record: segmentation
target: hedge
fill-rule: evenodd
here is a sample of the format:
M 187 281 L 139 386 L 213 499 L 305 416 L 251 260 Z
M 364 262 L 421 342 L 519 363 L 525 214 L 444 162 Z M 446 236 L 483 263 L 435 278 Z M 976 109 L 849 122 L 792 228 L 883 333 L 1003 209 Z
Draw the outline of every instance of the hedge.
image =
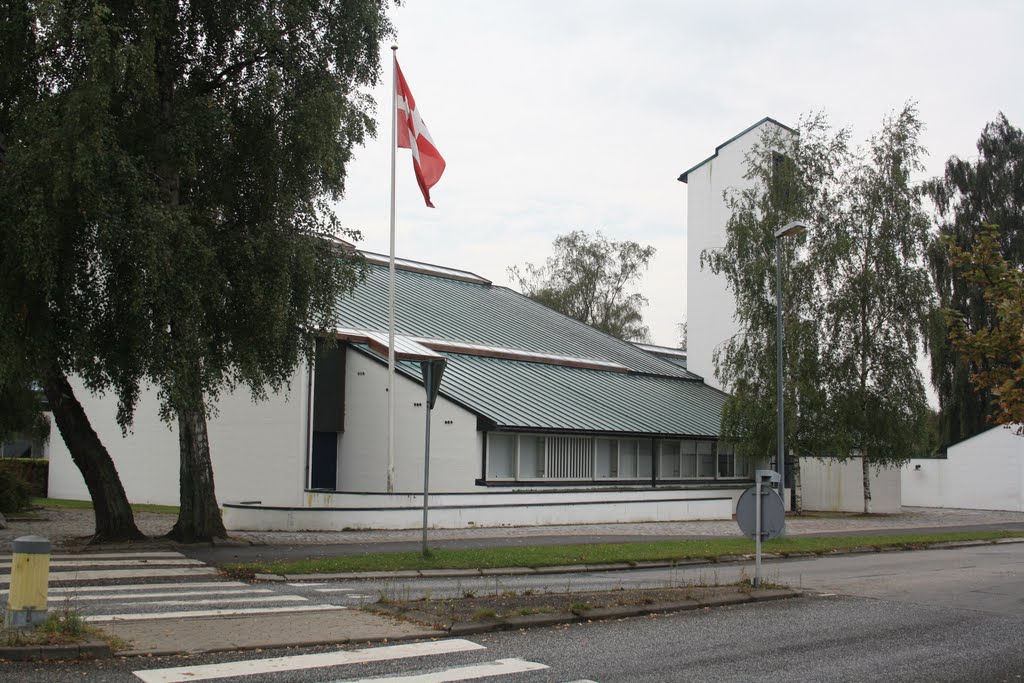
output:
M 0 458 L 0 471 L 9 473 L 24 482 L 27 487 L 28 495 L 32 497 L 46 497 L 48 489 L 48 471 L 49 461 L 44 459 Z

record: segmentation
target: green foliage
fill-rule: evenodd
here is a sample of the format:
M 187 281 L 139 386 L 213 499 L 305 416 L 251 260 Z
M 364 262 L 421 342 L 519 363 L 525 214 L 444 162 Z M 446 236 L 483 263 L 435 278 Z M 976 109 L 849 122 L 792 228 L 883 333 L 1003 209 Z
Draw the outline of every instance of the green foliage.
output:
M 50 434 L 50 422 L 43 413 L 42 398 L 37 390 L 29 384 L 5 384 L 0 384 L 0 441 L 22 438 L 30 440 L 45 440 Z
M 66 605 L 58 610 L 51 611 L 44 622 L 38 626 L 38 630 L 44 633 L 75 639 L 79 639 L 85 636 L 87 632 L 87 626 L 81 615 Z
M 1024 266 L 1011 265 L 1004 257 L 1000 232 L 995 226 L 988 226 L 979 235 L 972 251 L 961 250 L 949 236 L 949 263 L 966 283 L 981 290 L 985 304 L 993 311 L 993 319 L 988 326 L 973 331 L 964 314 L 957 311 L 948 311 L 951 340 L 955 349 L 973 369 L 970 379 L 976 388 L 993 397 L 989 421 L 996 424 L 1015 425 L 1017 434 L 1024 435 Z
M 5 458 L 0 460 L 0 471 L 6 471 L 23 481 L 27 487 L 28 495 L 35 497 L 45 496 L 48 488 L 48 475 L 49 461 L 37 458 Z
M 746 189 L 726 191 L 725 201 L 730 211 L 725 247 L 701 254 L 702 263 L 724 277 L 734 296 L 740 331 L 715 350 L 716 377 L 732 392 L 723 409 L 722 431 L 742 455 L 762 458 L 773 451 L 776 441 L 776 362 L 775 249 L 780 248 L 783 294 L 786 443 L 799 456 L 865 456 L 865 465 L 903 462 L 924 447 L 927 414 L 923 382 L 916 368 L 916 354 L 929 300 L 929 281 L 922 262 L 929 224 L 909 176 L 921 168 L 920 125 L 915 106 L 910 104 L 884 121 L 882 131 L 871 138 L 863 151 L 850 150 L 848 130 L 832 130 L 821 114 L 802 118 L 799 137 L 769 126 L 747 157 Z M 810 233 L 776 240 L 774 231 L 796 218 L 812 225 Z
M 5 467 L 0 467 L 0 513 L 8 513 L 22 511 L 28 507 L 30 499 L 29 487 L 27 482 L 13 470 Z
M 553 309 L 621 339 L 633 341 L 646 341 L 649 337 L 649 329 L 642 323 L 642 310 L 647 304 L 647 298 L 629 290 L 640 278 L 656 251 L 654 247 L 641 245 L 632 241 L 615 242 L 608 239 L 599 231 L 592 235 L 577 230 L 557 237 L 553 243 L 554 253 L 541 267 L 527 262 L 522 270 L 516 265 L 508 269 L 509 274 L 527 296 Z
M 844 454 L 856 449 L 866 461 L 876 465 L 901 463 L 915 455 L 925 439 L 927 408 L 923 383 L 916 361 L 931 294 L 929 278 L 923 263 L 930 222 L 921 205 L 920 192 L 911 185 L 911 174 L 923 171 L 919 138 L 922 127 L 914 104 L 907 104 L 900 112 L 884 120 L 882 130 L 870 139 L 862 157 L 844 171 L 834 214 L 816 228 L 809 261 L 819 274 L 816 288 L 822 339 L 822 380 L 829 400 L 830 437 L 836 453 Z
M 928 248 L 928 263 L 938 296 L 928 333 L 932 383 L 939 397 L 941 440 L 944 445 L 955 443 L 988 429 L 998 401 L 986 383 L 972 385 L 971 377 L 993 370 L 989 358 L 983 354 L 968 360 L 949 338 L 948 311 L 953 311 L 965 335 L 975 334 L 998 324 L 998 309 L 986 296 L 983 284 L 972 281 L 953 265 L 952 250 L 971 251 L 985 232 L 985 225 L 1000 225 L 998 240 L 999 252 L 1006 263 L 1019 269 L 1024 267 L 1024 160 L 1024 134 L 1001 114 L 985 126 L 977 143 L 978 156 L 971 161 L 952 156 L 946 163 L 944 176 L 925 183 L 925 192 L 935 205 L 938 215 L 938 231 Z
M 346 232 L 334 220 L 329 203 L 341 196 L 351 151 L 373 132 L 372 102 L 362 89 L 378 82 L 378 42 L 391 31 L 382 1 L 318 2 L 280 7 L 214 2 L 143 6 L 82 2 L 25 4 L 3 27 L 21 50 L 3 65 L 0 82 L 17 82 L 0 97 L 0 127 L 6 138 L 0 201 L 4 206 L 2 258 L 7 315 L 17 331 L 59 347 L 58 358 L 96 388 L 113 387 L 120 401 L 119 422 L 130 424 L 142 377 L 158 384 L 166 416 L 177 407 L 215 400 L 221 390 L 245 383 L 258 396 L 285 383 L 313 331 L 333 321 L 333 301 L 356 283 L 360 270 L 356 256 L 328 238 Z M 52 348 L 39 351 L 48 361 Z
M 811 114 L 800 119 L 800 136 L 793 136 L 780 129 L 769 126 L 747 156 L 746 189 L 726 191 L 725 200 L 731 215 L 726 228 L 726 243 L 722 249 L 701 253 L 701 263 L 723 277 L 734 296 L 739 332 L 716 349 L 714 356 L 716 377 L 731 392 L 722 411 L 722 436 L 736 443 L 738 453 L 749 458 L 763 458 L 776 450 L 776 244 L 773 232 L 792 220 L 802 219 L 816 226 L 827 219 L 840 189 L 839 174 L 850 158 L 845 130 L 831 131 L 823 114 Z M 808 260 L 800 257 L 806 250 L 810 236 L 805 234 L 780 240 L 783 288 L 785 423 L 787 445 L 799 455 L 820 455 L 827 452 L 827 424 L 824 418 L 826 399 L 821 387 L 819 349 L 820 335 L 814 310 L 816 275 Z
M 0 64 L 0 155 L 0 346 L 9 351 L 0 365 L 0 384 L 25 377 L 78 374 L 93 391 L 112 390 L 119 402 L 117 420 L 125 430 L 131 423 L 143 379 L 156 385 L 164 419 L 177 416 L 195 430 L 195 439 L 181 440 L 184 480 L 182 510 L 216 510 L 206 437 L 206 418 L 222 392 L 245 385 L 257 400 L 285 385 L 319 330 L 334 326 L 336 299 L 353 288 L 363 272 L 361 259 L 337 237 L 358 237 L 338 224 L 330 205 L 344 194 L 346 166 L 355 148 L 374 132 L 373 102 L 367 91 L 379 81 L 379 42 L 391 33 L 384 0 L 318 0 L 280 5 L 205 1 L 145 4 L 65 1 L 8 4 L 0 18 L 4 57 Z

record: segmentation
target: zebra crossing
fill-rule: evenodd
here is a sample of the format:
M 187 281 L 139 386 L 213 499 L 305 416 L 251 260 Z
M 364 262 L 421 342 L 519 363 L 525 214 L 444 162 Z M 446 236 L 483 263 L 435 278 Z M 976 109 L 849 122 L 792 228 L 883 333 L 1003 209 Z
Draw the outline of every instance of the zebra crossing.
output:
M 327 601 L 317 602 L 300 595 L 219 578 L 217 570 L 177 552 L 107 553 L 66 555 L 54 554 L 50 559 L 48 602 L 51 609 L 66 607 L 82 615 L 84 621 L 99 624 L 113 622 L 196 617 L 262 615 L 289 612 L 303 612 L 347 609 L 344 605 L 334 605 Z M 0 601 L 5 602 L 9 591 L 11 563 L 10 556 L 0 556 Z
M 519 658 L 504 658 L 487 661 L 477 661 L 436 668 L 430 666 L 430 657 L 472 653 L 486 650 L 486 646 L 464 639 L 442 640 L 296 655 L 158 669 L 142 669 L 131 672 L 144 683 L 182 683 L 186 681 L 204 681 L 245 676 L 285 675 L 323 668 L 328 678 L 323 679 L 323 683 L 443 683 L 509 676 L 548 669 L 548 665 Z M 392 675 L 336 679 L 337 674 L 344 675 L 344 668 L 403 660 L 415 660 L 416 669 Z M 571 683 L 596 683 L 589 680 L 578 680 Z M 315 680 L 306 673 L 302 680 Z

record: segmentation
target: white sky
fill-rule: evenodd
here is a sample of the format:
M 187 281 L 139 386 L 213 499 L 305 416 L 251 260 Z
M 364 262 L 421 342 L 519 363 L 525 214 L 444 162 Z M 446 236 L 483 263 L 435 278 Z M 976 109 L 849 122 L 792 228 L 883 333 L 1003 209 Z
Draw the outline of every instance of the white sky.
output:
M 409 0 L 390 12 L 398 31 L 399 59 L 422 116 L 449 167 L 431 194 L 436 210 L 425 207 L 415 182 L 408 150 L 399 150 L 397 169 L 397 256 L 469 270 L 500 284 L 507 284 L 506 266 L 545 260 L 555 236 L 574 229 L 601 230 L 610 238 L 654 245 L 659 250 L 639 290 L 651 300 L 645 315 L 655 344 L 676 346 L 676 325 L 685 315 L 686 188 L 676 177 L 713 153 L 715 147 L 766 115 L 793 126 L 801 113 L 824 109 L 834 125 L 851 125 L 856 143 L 878 128 L 883 115 L 913 98 L 927 127 L 922 140 L 929 150 L 928 175 L 940 174 L 947 156 L 973 157 L 980 129 L 1001 110 L 1018 127 L 1024 125 L 1024 80 L 1020 77 L 1024 1 L 737 2 L 550 0 Z M 373 92 L 378 104 L 378 137 L 357 152 L 338 214 L 345 225 L 363 232 L 362 249 L 388 253 L 391 50 L 384 46 L 385 82 Z

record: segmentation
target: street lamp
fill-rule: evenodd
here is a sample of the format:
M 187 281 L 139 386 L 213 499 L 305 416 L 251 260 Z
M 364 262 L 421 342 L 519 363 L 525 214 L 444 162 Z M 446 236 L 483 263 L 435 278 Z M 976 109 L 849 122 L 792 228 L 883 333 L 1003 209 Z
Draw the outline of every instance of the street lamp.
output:
M 777 332 L 777 461 L 780 477 L 780 494 L 784 501 L 786 483 L 785 464 L 784 405 L 783 380 L 783 342 L 784 338 L 783 327 L 782 304 L 781 251 L 781 238 L 799 235 L 810 229 L 809 225 L 801 221 L 797 220 L 787 224 L 775 232 L 776 276 Z

